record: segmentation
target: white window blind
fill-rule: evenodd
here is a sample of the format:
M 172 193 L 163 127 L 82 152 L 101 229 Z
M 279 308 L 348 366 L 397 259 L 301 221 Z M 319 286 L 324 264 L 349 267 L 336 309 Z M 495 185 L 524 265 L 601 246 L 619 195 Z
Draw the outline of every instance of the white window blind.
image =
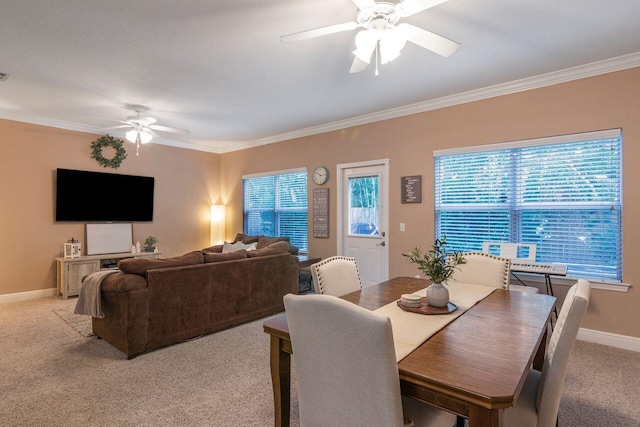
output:
M 619 130 L 563 136 L 560 143 L 557 138 L 544 139 L 499 145 L 492 150 L 485 146 L 485 150 L 452 154 L 435 153 L 435 189 L 436 237 L 446 236 L 451 250 L 462 251 L 482 251 L 482 241 L 521 243 L 533 243 L 537 245 L 536 262 L 566 262 L 569 275 L 612 281 L 622 281 L 621 231 L 621 154 L 622 136 Z
M 306 170 L 294 172 L 243 178 L 243 204 L 244 220 L 243 228 L 245 234 L 254 235 L 279 236 L 289 237 L 291 244 L 296 246 L 302 251 L 308 251 L 307 178 Z

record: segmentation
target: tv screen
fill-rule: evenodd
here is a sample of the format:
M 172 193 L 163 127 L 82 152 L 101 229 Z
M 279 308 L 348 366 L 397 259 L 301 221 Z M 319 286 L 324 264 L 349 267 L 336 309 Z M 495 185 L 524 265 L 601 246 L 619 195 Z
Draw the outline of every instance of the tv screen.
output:
M 56 221 L 153 221 L 154 185 L 154 177 L 148 177 L 63 169 L 57 169 L 56 177 Z

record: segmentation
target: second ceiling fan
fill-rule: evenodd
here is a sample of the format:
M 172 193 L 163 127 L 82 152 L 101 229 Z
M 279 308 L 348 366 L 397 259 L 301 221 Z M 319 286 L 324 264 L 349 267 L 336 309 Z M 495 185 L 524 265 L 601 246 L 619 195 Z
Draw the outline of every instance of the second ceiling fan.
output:
M 387 63 L 397 58 L 407 41 L 432 51 L 442 56 L 447 57 L 454 53 L 461 44 L 434 33 L 407 23 L 397 23 L 402 18 L 410 16 L 445 2 L 448 0 L 403 0 L 396 4 L 387 2 L 377 2 L 373 0 L 352 0 L 359 9 L 356 21 L 348 22 L 286 35 L 281 37 L 281 42 L 293 42 L 359 28 L 363 28 L 355 37 L 356 48 L 353 52 L 355 56 L 350 72 L 355 73 L 363 71 L 375 59 L 377 76 L 377 65 Z

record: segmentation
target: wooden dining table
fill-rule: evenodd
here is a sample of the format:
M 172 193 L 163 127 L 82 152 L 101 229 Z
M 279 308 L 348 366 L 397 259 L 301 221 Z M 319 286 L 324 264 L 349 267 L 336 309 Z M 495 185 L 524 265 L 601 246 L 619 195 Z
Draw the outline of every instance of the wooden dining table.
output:
M 398 363 L 402 394 L 411 397 L 469 419 L 469 427 L 503 426 L 503 410 L 515 404 L 530 368 L 540 369 L 544 358 L 547 327 L 556 300 L 553 296 L 502 290 L 498 289 L 436 333 Z M 292 347 L 285 314 L 264 321 L 264 331 L 270 335 L 270 362 L 275 408 L 275 427 L 290 426 L 290 388 Z M 398 277 L 341 297 L 372 311 L 399 299 L 402 294 L 411 293 L 424 289 L 429 283 L 422 279 Z

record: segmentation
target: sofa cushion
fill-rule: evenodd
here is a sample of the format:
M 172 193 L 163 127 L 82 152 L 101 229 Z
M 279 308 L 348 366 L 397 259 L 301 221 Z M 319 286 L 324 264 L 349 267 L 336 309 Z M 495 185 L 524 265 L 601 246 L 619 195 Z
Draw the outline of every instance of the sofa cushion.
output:
M 227 253 L 203 252 L 204 256 L 204 262 L 207 263 L 227 261 L 247 258 L 247 252 L 245 249 Z
M 286 241 L 279 241 L 261 249 L 257 249 L 253 251 L 247 252 L 247 256 L 250 258 L 277 254 L 284 253 L 289 253 L 289 243 Z
M 241 242 L 245 244 L 257 243 L 258 241 L 258 236 L 252 236 L 241 233 L 237 233 L 235 239 L 230 243 L 234 243 Z
M 221 253 L 223 248 L 223 245 L 221 244 L 212 246 L 202 249 L 203 252 L 217 253 Z
M 261 249 L 271 245 L 278 242 L 284 241 L 288 243 L 291 241 L 288 237 L 275 237 L 263 236 L 259 236 L 258 238 L 258 242 L 257 249 Z
M 176 267 L 200 264 L 204 262 L 203 252 L 199 251 L 193 251 L 181 256 L 169 258 L 160 259 L 130 258 L 121 260 L 118 264 L 119 269 L 125 273 L 136 274 L 144 276 L 147 271 L 152 269 Z

